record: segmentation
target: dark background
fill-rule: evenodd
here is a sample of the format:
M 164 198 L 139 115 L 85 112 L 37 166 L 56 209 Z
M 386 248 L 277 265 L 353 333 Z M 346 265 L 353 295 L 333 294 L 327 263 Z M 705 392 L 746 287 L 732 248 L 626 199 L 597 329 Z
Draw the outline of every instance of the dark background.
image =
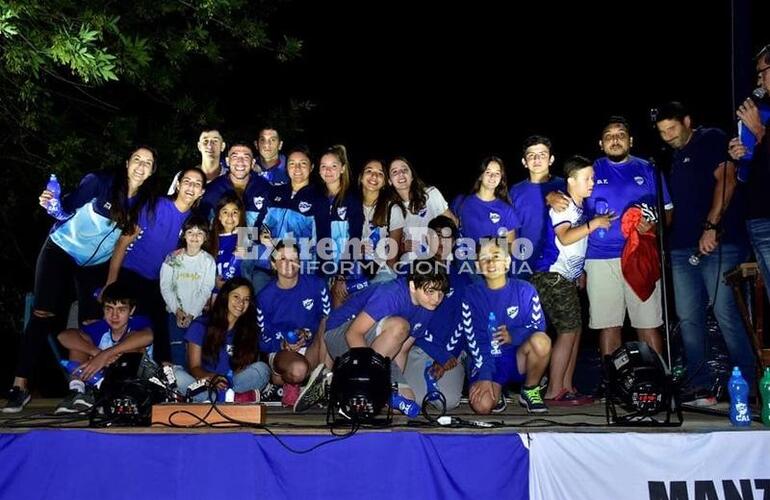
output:
M 552 137 L 559 172 L 561 159 L 577 152 L 594 158 L 600 154 L 597 143 L 604 120 L 613 113 L 629 117 L 635 141 L 633 153 L 643 157 L 658 155 L 665 170 L 665 158 L 649 122 L 649 109 L 666 100 L 679 99 L 689 106 L 697 123 L 720 127 L 734 135 L 735 97 L 742 100 L 754 86 L 753 55 L 770 37 L 762 21 L 768 19 L 770 1 L 737 1 L 650 0 L 625 2 L 471 2 L 454 7 L 438 2 L 292 2 L 279 7 L 272 21 L 277 31 L 294 35 L 305 41 L 301 60 L 280 64 L 271 55 L 254 51 L 234 51 L 217 67 L 203 59 L 190 67 L 185 91 L 198 102 L 211 101 L 216 111 L 208 121 L 223 132 L 226 140 L 253 139 L 261 125 L 273 122 L 283 134 L 286 147 L 298 142 L 307 143 L 316 152 L 334 143 L 346 144 L 355 170 L 371 157 L 407 156 L 427 183 L 437 185 L 448 200 L 471 187 L 481 158 L 494 153 L 506 162 L 510 185 L 526 176 L 519 159 L 521 142 L 533 132 Z M 24 195 L 20 214 L 25 222 L 14 229 L 8 243 L 18 249 L 1 286 L 24 293 L 32 288 L 35 257 L 51 223 L 36 206 L 38 190 Z M 134 142 L 161 143 L 168 132 L 168 115 L 174 111 L 124 84 L 111 84 L 101 96 L 119 107 L 114 115 L 136 123 Z M 195 143 L 202 124 L 191 121 L 178 125 L 190 142 L 180 161 L 163 160 L 172 156 L 161 148 L 159 173 L 166 181 L 179 167 L 198 161 Z M 115 161 L 100 156 L 100 144 L 90 142 L 82 150 L 84 168 L 89 171 Z M 1 306 L 4 314 L 15 316 L 9 335 L 17 339 L 24 311 L 16 299 Z M 8 175 L 40 178 L 29 183 L 43 189 L 49 168 L 41 165 L 39 170 L 17 171 Z M 10 382 L 15 349 L 11 345 L 3 354 L 4 380 Z M 108 134 L 103 117 L 96 116 L 91 122 L 78 124 L 96 133 Z

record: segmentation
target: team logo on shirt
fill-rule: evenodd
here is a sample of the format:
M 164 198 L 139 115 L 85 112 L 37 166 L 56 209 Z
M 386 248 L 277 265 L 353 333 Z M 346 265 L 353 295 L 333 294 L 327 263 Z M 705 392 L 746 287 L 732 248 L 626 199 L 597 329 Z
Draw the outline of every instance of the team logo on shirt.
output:
M 338 207 L 337 210 L 338 217 L 343 220 L 345 220 L 346 215 L 347 207 Z
M 512 319 L 513 319 L 517 316 L 519 311 L 519 307 L 517 306 L 511 306 L 507 308 L 507 315 Z
M 596 185 L 608 185 L 608 179 L 597 179 L 596 181 Z
M 644 178 L 640 176 L 635 176 L 634 179 L 637 184 L 638 185 L 640 186 L 644 184 L 645 182 Z
M 103 208 L 107 210 L 110 210 L 111 208 L 111 203 L 108 201 L 104 203 Z
M 309 298 L 302 301 L 302 304 L 305 309 L 309 311 L 313 308 L 314 302 L 315 301 L 311 298 Z
M 277 196 L 274 198 L 274 202 L 276 202 L 276 203 L 281 201 L 282 199 L 282 197 L 281 196 Z
M 312 204 L 304 201 L 299 203 L 298 208 L 300 212 L 305 213 L 311 209 L 312 208 Z
M 451 286 L 446 294 L 445 293 L 445 298 L 450 298 L 454 293 L 454 288 L 452 287 Z
M 497 233 L 498 237 L 505 237 L 507 234 L 507 228 L 503 227 L 499 227 L 501 228 L 498 228 Z
M 234 346 L 230 344 L 227 344 L 225 347 L 226 352 L 228 356 L 232 357 L 234 353 Z
M 427 214 L 427 207 L 420 210 L 420 212 L 418 214 L 419 217 L 424 218 Z
M 264 201 L 264 197 L 258 196 L 259 197 L 254 197 L 253 200 L 255 207 L 259 210 L 261 210 L 263 206 Z
M 499 223 L 499 222 L 501 218 L 500 214 L 499 214 L 495 212 L 490 212 L 489 214 L 489 218 L 492 223 L 495 224 Z
M 415 324 L 412 330 L 413 332 L 417 332 L 422 326 L 422 324 L 418 322 L 418 323 Z

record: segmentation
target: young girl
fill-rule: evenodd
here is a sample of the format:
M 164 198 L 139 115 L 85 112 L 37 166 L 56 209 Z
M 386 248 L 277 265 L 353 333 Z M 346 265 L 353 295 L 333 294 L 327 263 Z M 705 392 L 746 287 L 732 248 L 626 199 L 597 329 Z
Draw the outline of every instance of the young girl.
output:
M 333 283 L 331 287 L 333 307 L 339 307 L 348 296 L 348 286 L 355 284 L 353 280 L 361 276 L 360 269 L 356 269 L 359 255 L 342 256 L 349 240 L 354 239 L 360 241 L 364 218 L 361 202 L 354 191 L 350 189 L 350 167 L 345 146 L 336 145 L 331 147 L 321 156 L 319 170 L 320 175 L 326 189 L 326 193 L 330 206 L 330 233 L 336 249 L 333 260 L 337 271 L 333 273 Z
M 277 276 L 258 294 L 257 317 L 261 331 L 260 350 L 269 354 L 270 365 L 273 371 L 273 384 L 283 384 L 282 402 L 284 406 L 293 406 L 299 394 L 300 385 L 308 376 L 310 367 L 316 367 L 326 354 L 319 348 L 323 343 L 313 341 L 325 331 L 326 318 L 330 311 L 329 293 L 323 279 L 317 276 L 299 273 L 299 250 L 294 244 L 282 242 L 277 244 L 270 260 Z
M 460 221 L 460 232 L 463 237 L 471 238 L 477 242 L 483 237 L 493 236 L 507 238 L 509 243 L 513 243 L 515 236 L 514 229 L 519 226 L 519 221 L 516 216 L 508 194 L 507 180 L 503 163 L 500 158 L 492 156 L 484 159 L 481 164 L 478 177 L 472 189 L 471 194 L 460 198 L 457 204 L 453 209 Z
M 215 295 L 227 279 L 241 276 L 241 258 L 245 249 L 237 247 L 238 240 L 237 227 L 246 227 L 244 205 L 240 198 L 234 193 L 226 193 L 217 204 L 213 224 L 210 248 L 211 254 L 215 257 L 217 270 L 216 274 Z
M 14 382 L 3 413 L 20 412 L 30 399 L 27 383 L 28 378 L 34 370 L 38 355 L 49 336 L 66 316 L 73 291 L 77 292 L 79 308 L 79 322 L 101 318 L 102 312 L 93 296 L 95 289 L 105 282 L 108 261 L 121 231 L 135 225 L 139 210 L 147 204 L 153 205 L 155 198 L 154 172 L 157 168 L 157 155 L 150 147 L 140 147 L 131 152 L 124 166 L 111 172 L 90 173 L 83 178 L 77 188 L 61 198 L 61 207 L 70 217 L 54 225 L 40 252 L 36 263 L 33 311 L 21 341 Z M 45 208 L 54 195 L 46 189 L 39 197 L 39 204 Z
M 364 221 L 362 233 L 362 239 L 368 247 L 363 257 L 367 263 L 374 263 L 374 268 L 367 272 L 374 275 L 370 282 L 374 283 L 388 281 L 397 277 L 392 270 L 398 259 L 397 247 L 391 257 L 389 251 L 390 247 L 380 242 L 385 241 L 389 245 L 394 243 L 398 245 L 402 238 L 404 223 L 404 211 L 397 207 L 392 212 L 388 181 L 388 175 L 383 162 L 379 160 L 370 160 L 365 164 L 358 181 L 361 192 Z
M 171 350 L 171 362 L 176 365 L 183 365 L 185 358 L 184 336 L 192 321 L 200 315 L 210 296 L 215 283 L 216 265 L 214 259 L 204 248 L 209 232 L 207 220 L 201 216 L 193 215 L 186 220 L 182 228 L 181 249 L 168 255 L 161 267 L 160 276 L 160 288 L 168 314 L 168 327 Z
M 211 380 L 218 376 L 222 377 L 216 382 L 217 389 L 225 389 L 231 383 L 236 394 L 252 391 L 261 391 L 268 383 L 270 376 L 270 368 L 263 362 L 257 361 L 258 351 L 258 335 L 256 309 L 253 300 L 253 286 L 247 279 L 238 277 L 227 281 L 221 289 L 208 315 L 199 318 L 192 322 L 185 335 L 187 343 L 187 371 L 178 365 L 174 369 L 178 386 L 183 393 L 197 380 Z M 208 393 L 202 393 L 195 398 L 201 401 L 207 399 Z
M 402 246 L 405 253 L 401 259 L 409 261 L 427 251 L 427 226 L 429 221 L 439 215 L 444 215 L 457 222 L 455 215 L 449 210 L 447 202 L 438 189 L 432 186 L 428 186 L 419 178 L 412 165 L 404 157 L 398 157 L 390 162 L 389 169 L 390 183 L 396 193 L 392 201 L 403 203 L 405 224 L 402 241 Z M 395 206 L 392 210 L 400 209 Z
M 171 199 L 166 197 L 160 198 L 154 207 L 147 207 L 140 214 L 136 225 L 121 235 L 111 259 L 107 284 L 114 282 L 119 276 L 135 293 L 137 300 L 137 313 L 148 316 L 151 320 L 154 333 L 154 355 L 157 363 L 171 361 L 167 326 L 168 321 L 159 282 L 161 266 L 168 254 L 177 247 L 181 229 L 191 210 L 203 194 L 206 177 L 204 172 L 195 166 L 182 171 L 175 196 Z

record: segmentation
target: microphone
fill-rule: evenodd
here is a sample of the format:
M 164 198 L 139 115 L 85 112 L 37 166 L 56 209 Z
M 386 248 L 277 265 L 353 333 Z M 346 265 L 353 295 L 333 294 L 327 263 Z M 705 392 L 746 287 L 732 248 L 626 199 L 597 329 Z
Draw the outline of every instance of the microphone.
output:
M 704 253 L 700 251 L 698 251 L 690 256 L 687 261 L 693 266 L 698 266 L 700 263 L 701 258 L 707 254 Z
M 761 86 L 754 89 L 749 97 L 757 104 L 758 104 L 765 98 L 767 94 L 767 90 L 763 87 Z

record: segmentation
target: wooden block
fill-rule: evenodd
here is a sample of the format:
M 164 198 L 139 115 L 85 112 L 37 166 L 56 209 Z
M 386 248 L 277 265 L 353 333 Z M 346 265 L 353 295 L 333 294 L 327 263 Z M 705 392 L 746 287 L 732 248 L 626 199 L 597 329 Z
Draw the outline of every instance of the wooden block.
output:
M 235 420 L 252 424 L 264 424 L 266 417 L 266 406 L 257 403 L 249 404 L 218 403 L 215 408 L 209 403 L 165 403 L 152 406 L 152 426 L 170 425 L 184 427 L 203 427 L 207 424 L 216 424 L 223 427 L 229 424 L 235 427 L 236 423 L 229 422 L 223 415 Z M 205 423 L 200 420 L 205 420 Z

